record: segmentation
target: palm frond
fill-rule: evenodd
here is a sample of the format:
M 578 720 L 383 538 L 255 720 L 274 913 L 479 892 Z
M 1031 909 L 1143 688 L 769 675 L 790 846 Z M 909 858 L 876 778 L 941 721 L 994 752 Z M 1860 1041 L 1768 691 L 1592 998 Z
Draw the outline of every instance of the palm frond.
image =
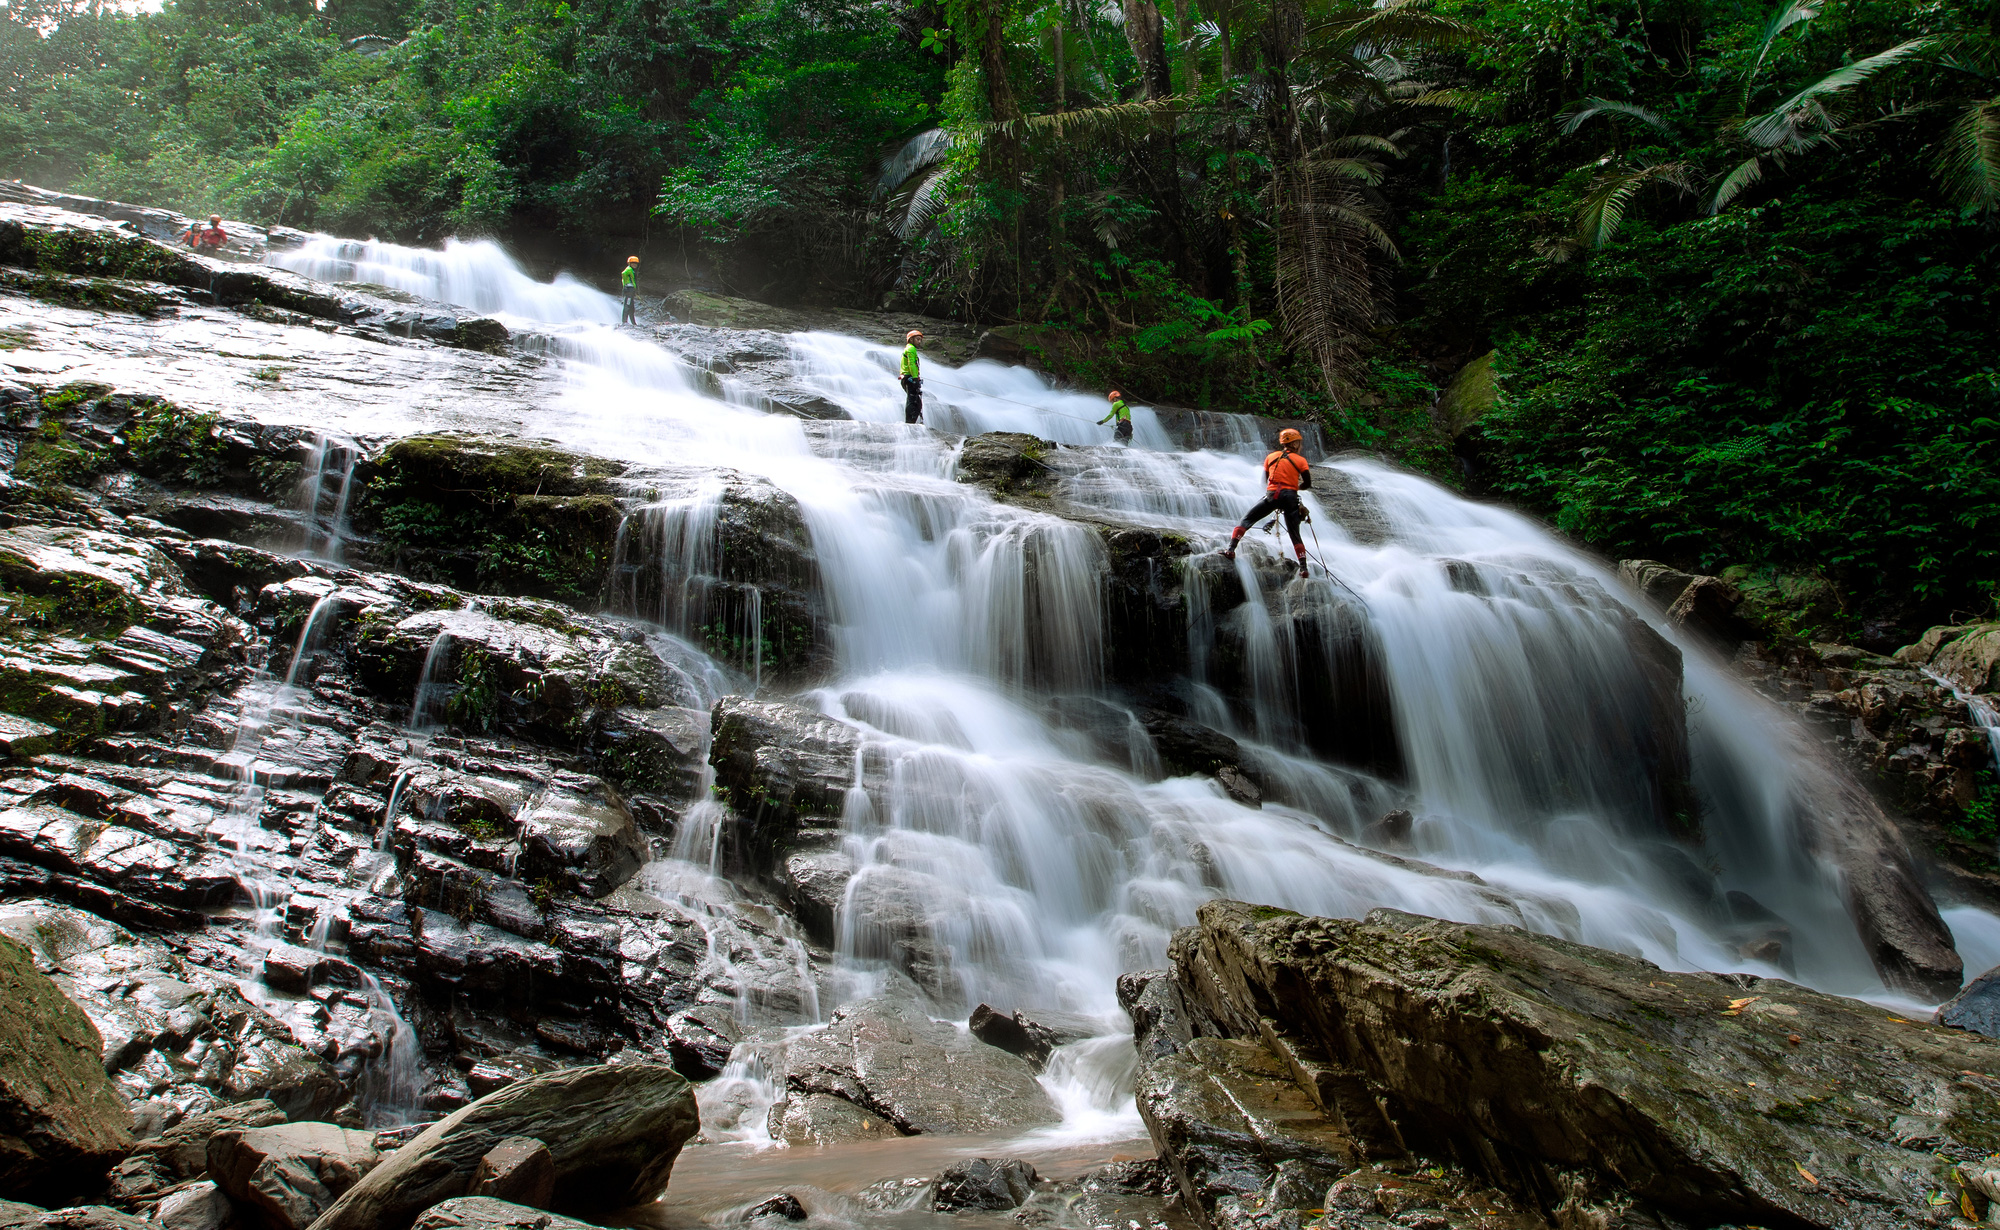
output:
M 919 237 L 929 231 L 950 203 L 945 181 L 948 177 L 934 167 L 910 193 L 906 203 L 892 214 L 890 228 L 897 238 L 906 241 Z
M 1823 0 L 1788 0 L 1776 9 L 1768 20 L 1760 42 L 1757 58 L 1746 77 L 1746 89 L 1748 79 L 1753 79 L 1761 67 L 1776 39 L 1793 25 L 1812 20 L 1819 16 L 1823 8 Z
M 1763 180 L 1763 156 L 1753 156 L 1735 168 L 1721 181 L 1706 211 L 1712 215 L 1718 213 L 1734 200 L 1741 192 Z
M 1563 121 L 1560 131 L 1564 135 L 1573 134 L 1582 124 L 1599 115 L 1623 116 L 1636 119 L 1666 135 L 1673 135 L 1671 128 L 1664 119 L 1655 112 L 1632 103 L 1598 97 L 1593 97 L 1586 100 Z
M 1448 50 L 1477 41 L 1481 33 L 1475 25 L 1429 11 L 1429 0 L 1389 0 L 1374 7 L 1346 10 L 1334 18 L 1310 24 L 1304 33 L 1310 42 L 1329 35 L 1339 46 L 1405 50 Z
M 1098 106 L 1025 117 L 1019 120 L 981 125 L 982 129 L 1017 138 L 1026 135 L 1069 141 L 1129 134 L 1165 122 L 1169 123 L 1189 112 L 1184 99 L 1170 97 Z
M 1991 210 L 2000 206 L 2000 98 L 1970 102 L 1941 143 L 1937 152 L 1937 170 L 1948 197 L 1961 205 Z
M 1775 149 L 1799 140 L 1803 130 L 1815 120 L 1829 131 L 1838 125 L 1826 108 L 1826 101 L 1929 48 L 1935 40 L 1928 37 L 1920 37 L 1833 70 L 1761 116 L 1744 121 L 1737 131 L 1750 144 L 1768 149 Z
M 1676 188 L 1685 193 L 1693 191 L 1695 171 L 1687 162 L 1672 162 L 1605 174 L 1594 183 L 1579 207 L 1577 237 L 1582 246 L 1601 249 L 1614 237 L 1630 204 L 1640 189 L 1650 183 L 1659 182 Z
M 1379 186 L 1384 177 L 1385 169 L 1379 162 L 1365 158 L 1320 156 L 1306 158 L 1299 165 L 1300 170 L 1310 174 L 1324 174 L 1361 183 L 1370 186 Z
M 1397 136 L 1386 136 L 1364 133 L 1352 133 L 1340 137 L 1328 143 L 1324 148 L 1327 153 L 1343 156 L 1353 156 L 1364 152 L 1375 153 L 1393 159 L 1400 159 L 1404 154 L 1397 142 Z
M 953 143 L 951 135 L 941 128 L 932 128 L 912 137 L 882 163 L 878 173 L 877 194 L 878 198 L 900 189 L 916 174 L 933 166 L 943 159 Z
M 1463 111 L 1472 111 L 1484 101 L 1483 96 L 1471 90 L 1446 88 L 1427 90 L 1413 97 L 1401 100 L 1406 105 L 1414 107 L 1440 107 Z

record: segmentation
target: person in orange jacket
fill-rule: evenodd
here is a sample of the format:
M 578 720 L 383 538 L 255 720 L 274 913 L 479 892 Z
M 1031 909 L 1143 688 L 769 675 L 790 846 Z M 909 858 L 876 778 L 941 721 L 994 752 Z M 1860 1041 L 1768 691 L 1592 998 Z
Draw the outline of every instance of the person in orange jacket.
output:
M 1274 512 L 1282 513 L 1297 556 L 1298 576 L 1308 576 L 1307 555 L 1300 533 L 1300 523 L 1309 516 L 1299 498 L 1299 491 L 1311 489 L 1310 465 L 1299 451 L 1303 441 L 1302 433 L 1295 428 L 1286 428 L 1279 433 L 1280 449 L 1267 455 L 1263 463 L 1267 481 L 1267 496 L 1248 512 L 1233 531 L 1229 547 L 1221 553 L 1224 559 L 1235 559 L 1237 546 L 1245 533 L 1264 517 Z

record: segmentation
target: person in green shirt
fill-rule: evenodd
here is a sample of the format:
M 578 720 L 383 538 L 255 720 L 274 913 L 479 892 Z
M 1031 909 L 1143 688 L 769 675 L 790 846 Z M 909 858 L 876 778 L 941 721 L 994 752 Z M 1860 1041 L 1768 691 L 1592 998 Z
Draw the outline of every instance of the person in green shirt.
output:
M 922 382 L 920 372 L 919 347 L 925 337 L 921 330 L 911 330 L 906 335 L 906 345 L 901 357 L 900 382 L 906 394 L 905 424 L 916 424 L 922 416 Z
M 621 318 L 621 324 L 629 323 L 637 325 L 637 269 L 640 259 L 635 255 L 629 257 L 625 267 L 621 272 L 623 310 Z
M 1111 405 L 1110 410 L 1104 418 L 1097 421 L 1099 425 L 1116 420 L 1114 431 L 1114 441 L 1129 442 L 1132 436 L 1131 412 L 1120 391 L 1113 389 L 1108 395 Z

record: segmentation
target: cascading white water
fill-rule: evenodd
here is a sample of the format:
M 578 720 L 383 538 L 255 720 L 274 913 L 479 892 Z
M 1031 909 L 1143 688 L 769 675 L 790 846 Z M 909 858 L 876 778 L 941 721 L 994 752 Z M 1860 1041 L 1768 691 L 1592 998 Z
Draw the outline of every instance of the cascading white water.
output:
M 322 433 L 316 439 L 299 485 L 298 498 L 304 521 L 306 553 L 336 563 L 341 561 L 348 532 L 348 511 L 354 471 L 362 453 L 359 444 L 349 439 Z
M 1373 524 L 1343 529 L 1328 486 L 1312 497 L 1318 559 L 1337 574 L 1264 590 L 1254 564 L 1286 552 L 1254 533 L 1234 571 L 1252 598 L 1228 610 L 1215 605 L 1206 565 L 1185 570 L 1195 673 L 1179 690 L 1193 717 L 1237 736 L 1270 783 L 1261 811 L 1234 803 L 1209 779 L 1158 780 L 1158 757 L 1143 737 L 1104 752 L 1050 721 L 1050 704 L 1078 696 L 1119 704 L 1105 684 L 1102 541 L 1078 522 L 1001 504 L 952 478 L 959 443 L 943 432 L 1024 431 L 1062 444 L 1105 445 L 1101 398 L 1059 390 L 1022 368 L 927 361 L 928 427 L 904 427 L 890 348 L 825 333 L 793 338 L 795 374 L 855 420 L 807 425 L 701 394 L 679 362 L 644 336 L 611 328 L 616 302 L 574 282 L 533 283 L 492 244 L 451 244 L 441 253 L 328 239 L 278 259 L 311 276 L 359 278 L 503 314 L 528 343 L 561 362 L 568 386 L 527 413 L 524 431 L 643 468 L 728 467 L 768 479 L 797 498 L 811 531 L 840 670 L 811 700 L 866 733 L 887 773 L 878 787 L 851 791 L 846 846 L 860 868 L 841 919 L 843 958 L 864 974 L 917 936 L 927 947 L 923 978 L 940 1001 L 1091 1013 L 1116 1032 L 1115 974 L 1163 962 L 1169 933 L 1215 894 L 1344 916 L 1385 905 L 1464 920 L 1512 923 L 1642 955 L 1667 967 L 1785 972 L 1740 954 L 1729 932 L 1726 894 L 1746 894 L 1791 923 L 1797 978 L 1839 992 L 1885 996 L 1842 909 L 1834 873 L 1800 848 L 1782 717 L 1734 685 L 1698 648 L 1682 645 L 1700 836 L 1661 832 L 1642 671 L 1615 578 L 1529 521 L 1372 461 L 1344 460 L 1320 471 Z M 1052 451 L 1043 464 L 1052 493 L 1092 513 L 1221 545 L 1236 514 L 1261 495 L 1260 444 L 1246 419 L 1237 452 L 1176 453 L 1157 415 L 1139 407 L 1134 447 Z M 623 564 L 655 559 L 663 574 L 624 610 L 679 625 L 704 563 L 707 493 L 643 510 L 621 538 Z M 1359 695 L 1306 696 L 1297 685 L 1304 660 L 1364 652 L 1394 719 L 1392 771 L 1379 747 L 1331 763 Z M 1114 1042 L 1072 1053 L 1051 1071 L 1071 1122 L 1130 1123 L 1105 1088 L 1127 1056 Z M 1426 874 L 1350 843 L 1396 806 L 1413 810 L 1412 854 L 1481 879 Z M 679 870 L 650 871 L 663 894 L 712 871 L 719 814 L 708 803 L 682 827 Z M 1991 915 L 1953 913 L 1983 937 Z

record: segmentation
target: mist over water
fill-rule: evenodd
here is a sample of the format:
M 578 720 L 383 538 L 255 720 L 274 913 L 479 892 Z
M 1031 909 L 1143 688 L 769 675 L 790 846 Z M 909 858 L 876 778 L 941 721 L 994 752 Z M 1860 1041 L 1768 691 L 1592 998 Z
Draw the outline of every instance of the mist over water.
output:
M 904 427 L 892 349 L 817 332 L 790 337 L 795 375 L 855 420 L 807 423 L 706 394 L 683 362 L 642 333 L 616 330 L 617 301 L 571 279 L 534 283 L 493 243 L 450 243 L 442 252 L 325 239 L 272 261 L 319 279 L 370 281 L 500 315 L 524 345 L 559 363 L 563 385 L 510 430 L 633 464 L 637 490 L 654 474 L 722 466 L 769 480 L 799 500 L 809 526 L 832 621 L 838 677 L 798 700 L 863 730 L 884 773 L 875 789 L 851 793 L 845 847 L 860 869 L 841 920 L 840 971 L 809 1012 L 762 1010 L 760 1024 L 805 1024 L 879 983 L 891 942 L 884 918 L 919 919 L 941 957 L 930 989 L 941 1010 L 1054 1008 L 1098 1017 L 1107 1039 L 1064 1050 L 1046 1078 L 1074 1133 L 1131 1133 L 1128 1026 L 1113 997 L 1118 972 L 1164 965 L 1169 935 L 1216 895 L 1347 917 L 1383 906 L 1466 921 L 1516 924 L 1685 969 L 1742 970 L 1889 1001 L 1844 910 L 1836 871 L 1808 851 L 1789 783 L 1812 766 L 1790 721 L 1657 620 L 1652 627 L 1680 646 L 1700 837 L 1678 841 L 1660 829 L 1647 773 L 1648 705 L 1617 578 L 1529 521 L 1369 459 L 1326 463 L 1308 544 L 1334 574 L 1263 590 L 1255 568 L 1290 548 L 1256 531 L 1234 567 L 1251 599 L 1213 618 L 1190 581 L 1196 639 L 1223 625 L 1243 644 L 1241 703 L 1227 701 L 1202 666 L 1178 687 L 1193 716 L 1240 739 L 1267 777 L 1262 810 L 1237 805 L 1209 778 L 1163 779 L 1142 729 L 1111 751 L 1050 717 L 1077 697 L 1125 706 L 1105 681 L 1104 542 L 1088 525 L 1008 505 L 953 479 L 962 434 L 1018 430 L 1066 445 L 1106 445 L 1102 396 L 1058 389 L 1027 369 L 925 360 L 928 426 Z M 1045 458 L 1050 494 L 1098 519 L 1172 531 L 1214 549 L 1261 491 L 1264 443 L 1246 418 L 1236 451 L 1178 452 L 1152 410 L 1134 407 L 1135 447 L 1051 451 Z M 1400 780 L 1314 757 L 1311 747 L 1336 716 L 1298 692 L 1296 612 L 1311 610 L 1373 645 L 1395 718 Z M 653 509 L 662 592 L 674 593 L 715 566 L 701 546 L 723 484 L 710 479 Z M 726 914 L 734 889 L 710 876 L 714 803 L 687 817 L 675 860 L 647 869 L 640 887 Z M 1745 893 L 1791 926 L 1793 972 L 1741 956 L 1724 895 Z M 1431 875 L 1360 846 L 1365 828 L 1396 807 L 1414 813 L 1408 855 L 1478 878 Z M 2000 920 L 1975 909 L 1950 911 L 1973 971 L 1982 953 L 2000 961 Z M 1349 529 L 1325 502 L 1343 485 L 1374 507 L 1374 525 Z M 353 430 L 421 430 L 434 423 L 351 424 Z M 685 606 L 659 608 L 674 634 Z

